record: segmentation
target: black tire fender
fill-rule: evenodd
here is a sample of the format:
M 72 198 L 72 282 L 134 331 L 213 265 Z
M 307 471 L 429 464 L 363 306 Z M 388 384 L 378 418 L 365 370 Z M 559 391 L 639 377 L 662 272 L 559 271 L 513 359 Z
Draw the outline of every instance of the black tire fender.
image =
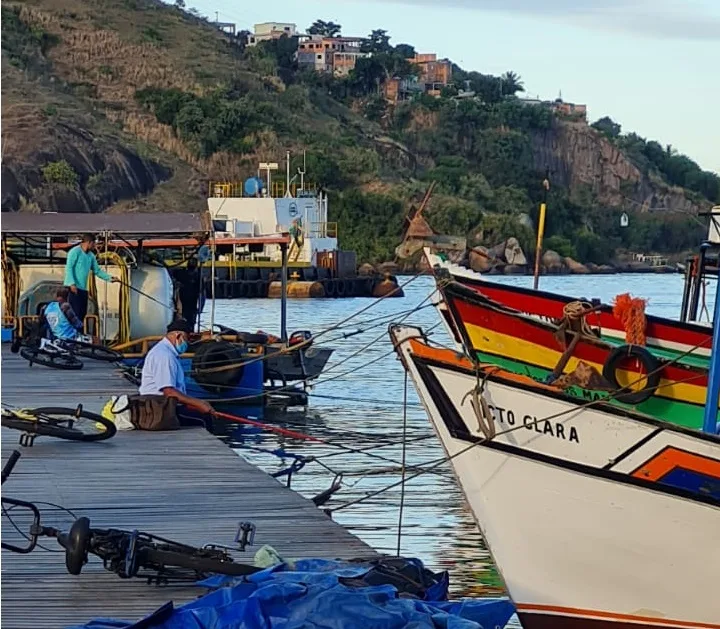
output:
M 646 401 L 654 394 L 660 382 L 660 375 L 659 371 L 661 364 L 659 360 L 644 347 L 636 345 L 622 345 L 614 349 L 609 355 L 603 367 L 602 376 L 618 390 L 622 389 L 617 378 L 617 371 L 621 363 L 628 358 L 634 358 L 640 361 L 646 371 L 646 387 L 642 390 L 615 395 L 615 399 L 626 404 L 636 405 Z

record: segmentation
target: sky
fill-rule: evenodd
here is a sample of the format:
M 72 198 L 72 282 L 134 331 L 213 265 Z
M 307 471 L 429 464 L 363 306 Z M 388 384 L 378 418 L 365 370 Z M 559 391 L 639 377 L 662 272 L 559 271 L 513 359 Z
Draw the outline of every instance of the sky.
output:
M 296 23 L 301 32 L 317 19 L 340 23 L 345 36 L 364 36 L 377 27 L 388 31 L 392 44 L 410 43 L 421 53 L 435 52 L 439 58 L 448 58 L 465 69 L 496 75 L 511 70 L 521 75 L 528 95 L 554 100 L 561 93 L 564 101 L 587 104 L 590 121 L 608 115 L 622 125 L 623 132 L 631 131 L 673 147 L 698 162 L 702 168 L 720 173 L 720 0 L 388 0 L 275 0 L 270 4 L 224 0 L 187 0 L 188 7 L 193 6 L 213 20 L 235 22 L 239 28 L 251 30 L 254 23 L 275 21 Z

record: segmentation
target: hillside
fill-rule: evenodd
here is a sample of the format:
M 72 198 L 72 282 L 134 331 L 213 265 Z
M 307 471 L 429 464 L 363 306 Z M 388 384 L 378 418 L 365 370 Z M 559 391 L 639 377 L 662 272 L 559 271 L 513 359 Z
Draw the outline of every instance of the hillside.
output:
M 546 108 L 524 105 L 513 95 L 522 87 L 512 72 L 502 79 L 453 67 L 452 81 L 438 98 L 423 95 L 391 106 L 379 93 L 388 78 L 410 76 L 418 70 L 407 60 L 411 45 L 392 46 L 384 31 L 375 31 L 370 39 L 373 54 L 342 80 L 298 69 L 294 58 L 297 42 L 286 38 L 247 49 L 243 38 L 225 35 L 193 12 L 149 0 L 30 0 L 2 3 L 2 71 L 3 122 L 2 211 L 189 211 L 203 209 L 209 181 L 238 180 L 255 173 L 258 161 L 280 161 L 288 149 L 297 157 L 306 149 L 308 178 L 330 192 L 331 220 L 339 220 L 341 245 L 358 251 L 361 260 L 391 259 L 409 203 L 417 200 L 432 179 L 439 185 L 425 216 L 437 231 L 470 236 L 473 243 L 492 244 L 515 235 L 527 250 L 532 250 L 532 228 L 546 170 L 550 172 L 548 246 L 585 261 L 605 262 L 620 248 L 671 253 L 695 246 L 703 231 L 691 216 L 720 200 L 720 180 L 687 159 L 633 134 L 625 135 L 607 118 L 594 126 L 558 116 Z M 619 228 L 619 215 L 630 212 L 633 230 Z M 457 99 L 462 86 L 472 88 L 475 98 Z

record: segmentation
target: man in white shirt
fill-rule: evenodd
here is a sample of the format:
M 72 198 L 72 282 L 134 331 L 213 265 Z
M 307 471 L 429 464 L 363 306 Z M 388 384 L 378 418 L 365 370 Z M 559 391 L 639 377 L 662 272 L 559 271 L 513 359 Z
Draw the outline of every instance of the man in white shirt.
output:
M 175 398 L 170 406 L 174 412 L 175 405 L 181 405 L 205 414 L 213 415 L 215 409 L 206 401 L 186 395 L 185 378 L 179 356 L 188 350 L 188 336 L 191 330 L 188 322 L 183 319 L 177 319 L 168 326 L 166 335 L 146 355 L 143 366 L 141 382 L 138 393 L 156 404 L 147 406 L 153 408 L 155 413 L 160 413 L 168 409 L 167 399 L 163 403 L 163 398 Z M 156 421 L 161 422 L 159 416 Z

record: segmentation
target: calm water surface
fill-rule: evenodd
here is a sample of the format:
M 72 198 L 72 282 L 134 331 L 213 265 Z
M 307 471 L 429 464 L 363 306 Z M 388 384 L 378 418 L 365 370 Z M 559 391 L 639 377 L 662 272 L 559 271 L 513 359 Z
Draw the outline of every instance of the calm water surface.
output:
M 431 277 L 418 277 L 405 288 L 405 297 L 383 300 L 338 328 L 323 335 L 316 343 L 336 348 L 327 369 L 313 388 L 308 410 L 268 414 L 265 420 L 358 449 L 372 447 L 371 453 L 390 460 L 383 460 L 311 442 L 294 440 L 245 428 L 228 428 L 228 439 L 238 453 L 270 473 L 285 468 L 292 462 L 257 450 L 281 447 L 292 453 L 319 457 L 292 478 L 292 488 L 309 498 L 328 488 L 336 473 L 343 473 L 343 487 L 325 507 L 335 509 L 398 481 L 402 455 L 404 371 L 392 351 L 386 324 L 399 320 L 431 330 L 435 340 L 451 346 L 451 341 L 432 306 L 411 310 L 426 303 L 435 283 Z M 421 558 L 431 570 L 449 569 L 453 594 L 457 596 L 479 596 L 503 593 L 503 586 L 448 464 L 406 483 L 400 549 L 402 554 Z M 616 294 L 626 292 L 649 299 L 647 312 L 677 319 L 680 308 L 683 280 L 681 275 L 638 274 L 541 278 L 540 289 L 591 299 L 595 296 L 609 303 Z M 396 552 L 401 491 L 399 487 L 336 511 L 332 517 L 380 552 Z M 290 300 L 288 306 L 288 330 L 309 329 L 318 334 L 373 303 L 372 299 L 338 299 Z M 216 302 L 216 321 L 241 330 L 279 332 L 280 300 L 237 300 Z M 407 387 L 407 466 L 411 466 L 442 458 L 443 452 L 410 381 Z M 531 277 L 498 277 L 497 282 L 532 287 Z

